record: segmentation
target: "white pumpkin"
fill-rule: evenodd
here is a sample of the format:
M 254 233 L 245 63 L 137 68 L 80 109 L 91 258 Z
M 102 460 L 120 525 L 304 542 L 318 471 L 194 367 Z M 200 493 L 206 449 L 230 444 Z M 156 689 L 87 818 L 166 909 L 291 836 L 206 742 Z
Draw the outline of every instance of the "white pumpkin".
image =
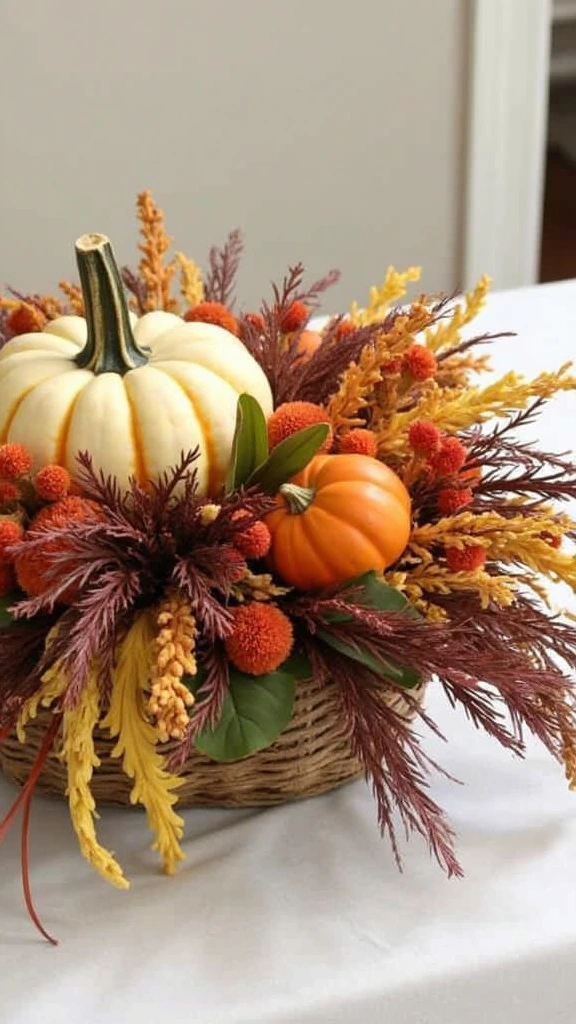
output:
M 63 316 L 48 323 L 43 332 L 24 334 L 9 341 L 0 352 L 0 442 L 20 442 L 30 450 L 36 466 L 55 463 L 66 466 L 74 475 L 78 451 L 89 450 L 96 468 L 115 475 L 124 487 L 132 475 L 143 484 L 176 463 L 181 453 L 199 447 L 197 466 L 200 493 L 216 494 L 224 481 L 229 464 L 239 395 L 246 391 L 258 401 L 267 417 L 272 412 L 272 396 L 266 376 L 239 339 L 219 326 L 186 322 L 174 314 L 154 310 L 137 319 L 127 309 L 111 246 L 105 236 L 95 235 L 81 237 L 76 246 L 87 317 Z

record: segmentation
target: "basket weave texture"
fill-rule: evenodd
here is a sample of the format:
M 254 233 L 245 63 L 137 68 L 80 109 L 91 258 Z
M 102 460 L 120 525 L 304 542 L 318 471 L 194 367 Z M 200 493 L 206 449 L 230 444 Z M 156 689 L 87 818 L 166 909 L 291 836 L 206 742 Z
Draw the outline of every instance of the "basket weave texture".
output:
M 268 748 L 242 760 L 228 763 L 218 763 L 193 750 L 181 774 L 183 782 L 178 791 L 180 807 L 202 806 L 243 807 L 272 805 L 322 794 L 363 774 L 360 765 L 350 748 L 336 687 L 312 680 L 298 683 L 292 719 L 277 741 Z M 129 806 L 133 782 L 123 773 L 121 761 L 110 756 L 116 742 L 99 730 L 96 734 L 96 750 L 102 764 L 94 771 L 91 787 L 96 802 Z M 51 715 L 44 709 L 26 728 L 27 742 L 22 746 L 13 733 L 0 746 L 0 768 L 9 779 L 19 784 L 24 783 L 34 762 Z M 51 753 L 39 778 L 37 792 L 63 796 L 67 787 L 66 767 L 56 753 Z M 413 704 L 409 704 L 396 691 L 391 691 L 387 701 L 407 718 L 413 715 Z M 170 744 L 161 749 L 170 751 Z

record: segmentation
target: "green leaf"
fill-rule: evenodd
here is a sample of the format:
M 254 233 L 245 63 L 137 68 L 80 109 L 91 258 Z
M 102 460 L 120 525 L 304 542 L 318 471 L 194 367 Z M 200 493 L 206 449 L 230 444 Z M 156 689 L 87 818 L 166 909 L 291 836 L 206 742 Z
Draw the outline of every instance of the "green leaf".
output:
M 385 583 L 373 570 L 346 582 L 345 589 L 352 588 L 359 588 L 359 598 L 356 602 L 365 607 L 383 611 L 400 611 L 412 618 L 421 619 L 420 614 L 401 592 Z
M 359 591 L 354 603 L 363 607 L 383 611 L 398 611 L 416 620 L 421 617 L 418 612 L 410 603 L 403 594 L 380 579 L 373 570 L 349 581 L 340 589 L 344 592 L 353 589 Z M 336 650 L 368 668 L 377 675 L 386 677 L 405 688 L 414 688 L 420 681 L 420 675 L 412 668 L 388 661 L 383 661 L 374 657 L 371 653 L 324 630 L 318 630 L 318 636 Z M 335 623 L 350 621 L 353 617 L 342 612 L 329 615 L 328 620 Z
M 386 661 L 376 658 L 368 651 L 333 635 L 328 631 L 318 629 L 317 636 L 334 649 L 352 660 L 362 664 L 375 674 L 389 679 L 398 685 L 408 689 L 414 688 L 420 681 L 420 675 L 412 668 L 400 665 L 394 662 Z
M 265 462 L 268 455 L 268 443 L 266 419 L 260 405 L 251 395 L 244 393 L 239 396 L 237 407 L 236 425 L 232 448 L 231 461 L 226 483 L 226 488 L 228 493 L 242 486 L 260 465 Z
M 276 494 L 282 484 L 286 482 L 306 467 L 328 436 L 329 430 L 328 424 L 317 424 L 301 429 L 278 444 L 271 452 L 265 462 L 254 471 L 247 482 L 251 484 L 259 484 L 262 489 L 271 494 Z
M 312 671 L 310 663 L 306 655 L 302 652 L 293 652 L 280 667 L 280 671 L 289 673 L 294 676 L 297 680 L 309 679 L 312 675 Z
M 234 761 L 248 756 L 272 744 L 284 729 L 292 716 L 296 684 L 294 675 L 283 667 L 275 672 L 259 676 L 251 676 L 230 668 L 230 687 L 224 701 L 221 718 L 214 729 L 205 729 L 197 737 L 195 743 L 197 749 L 213 760 L 221 762 Z
M 12 593 L 0 598 L 0 629 L 10 625 L 14 620 L 8 609 L 15 601 L 18 598 L 16 594 Z

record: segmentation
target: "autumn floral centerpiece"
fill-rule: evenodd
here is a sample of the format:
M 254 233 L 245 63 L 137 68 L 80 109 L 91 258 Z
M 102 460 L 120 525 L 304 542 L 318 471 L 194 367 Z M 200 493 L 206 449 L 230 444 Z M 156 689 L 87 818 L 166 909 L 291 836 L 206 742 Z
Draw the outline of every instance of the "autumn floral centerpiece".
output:
M 430 764 L 422 748 L 419 724 L 433 728 L 423 699 L 430 680 L 497 741 L 521 755 L 526 729 L 536 735 L 574 778 L 576 721 L 569 670 L 576 665 L 576 628 L 549 608 L 545 579 L 576 587 L 576 566 L 570 548 L 575 526 L 560 504 L 576 495 L 576 466 L 565 456 L 545 453 L 520 435 L 554 393 L 576 387 L 568 366 L 527 381 L 514 372 L 481 387 L 476 376 L 489 367 L 483 347 L 493 338 L 464 331 L 485 301 L 486 279 L 460 301 L 425 295 L 406 303 L 405 289 L 419 274 L 390 270 L 363 307 L 355 304 L 344 314 L 313 322 L 321 295 L 337 274 L 307 287 L 301 266 L 294 266 L 257 312 L 240 306 L 233 291 L 242 245 L 237 231 L 210 253 L 205 271 L 171 247 L 161 212 L 146 191 L 138 197 L 142 257 L 137 271 L 118 267 L 106 236 L 85 234 L 75 244 L 80 284 L 60 283 L 62 298 L 9 291 L 0 301 L 0 765 L 22 787 L 0 824 L 0 842 L 21 811 L 24 889 L 28 910 L 43 934 L 30 895 L 27 848 L 31 798 L 36 790 L 66 794 L 82 853 L 104 878 L 123 889 L 128 885 L 118 860 L 98 843 L 95 826 L 97 800 L 144 805 L 163 867 L 170 874 L 183 856 L 181 807 L 194 804 L 257 805 L 314 795 L 365 772 L 373 788 L 380 827 L 390 835 L 398 859 L 392 812 L 423 837 L 448 874 L 460 874 L 451 830 L 427 789 Z

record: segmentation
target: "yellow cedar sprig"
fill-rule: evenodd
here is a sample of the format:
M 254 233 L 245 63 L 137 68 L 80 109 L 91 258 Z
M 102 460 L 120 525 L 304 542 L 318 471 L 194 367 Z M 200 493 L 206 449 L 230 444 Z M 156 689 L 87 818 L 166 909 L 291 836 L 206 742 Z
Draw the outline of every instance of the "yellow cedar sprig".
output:
M 514 602 L 516 587 L 514 581 L 505 576 L 492 576 L 482 569 L 477 569 L 471 572 L 452 572 L 446 566 L 431 562 L 427 564 L 419 564 L 406 572 L 405 580 L 401 588 L 410 601 L 417 604 L 427 594 L 439 594 L 446 595 L 458 592 L 477 592 L 482 607 L 488 607 L 491 602 L 497 603 L 502 607 L 507 607 Z
M 92 669 L 75 707 L 63 710 L 63 735 L 62 756 L 67 766 L 68 786 L 68 799 L 72 824 L 77 835 L 81 851 L 89 863 L 106 881 L 120 889 L 127 889 L 129 884 L 113 855 L 98 843 L 94 823 L 96 812 L 94 799 L 90 786 L 94 768 L 99 766 L 100 761 L 96 754 L 93 734 L 99 718 L 99 693 L 96 669 Z
M 383 380 L 383 371 L 388 363 L 412 343 L 413 335 L 421 330 L 433 318 L 430 312 L 422 303 L 414 303 L 404 316 L 397 317 L 390 330 L 379 332 L 376 337 L 364 346 L 357 363 L 353 361 L 342 375 L 338 389 L 328 401 L 327 410 L 336 432 L 348 429 L 363 422 L 359 413 L 370 404 L 375 387 Z
M 149 827 L 156 837 L 152 848 L 158 850 L 165 872 L 173 875 L 177 862 L 184 858 L 179 841 L 183 834 L 184 820 L 173 811 L 177 798 L 175 791 L 182 782 L 163 769 L 163 759 L 156 749 L 157 734 L 153 726 L 146 718 L 145 705 L 145 689 L 148 685 L 150 674 L 150 646 L 155 633 L 154 618 L 148 611 L 142 611 L 135 619 L 119 648 L 109 711 L 102 724 L 118 740 L 111 756 L 121 758 L 125 774 L 134 781 L 131 797 L 131 803 L 141 803 L 146 810 Z
M 434 381 L 428 382 L 423 388 L 419 399 L 412 408 L 396 413 L 378 436 L 381 452 L 408 452 L 407 433 L 411 424 L 416 420 L 425 419 L 435 424 L 440 430 L 452 433 L 458 432 L 494 417 L 507 418 L 526 407 L 535 398 L 548 399 L 558 392 L 576 389 L 576 378 L 569 373 L 572 363 L 566 363 L 556 371 L 543 373 L 529 381 L 512 371 L 484 388 L 442 389 Z
M 179 268 L 180 276 L 180 292 L 182 297 L 187 305 L 193 307 L 202 302 L 204 298 L 204 289 L 201 270 L 196 263 L 182 252 L 176 252 L 174 255 L 174 263 Z
M 173 262 L 167 263 L 164 258 L 172 243 L 172 239 L 166 233 L 163 213 L 155 203 L 149 190 L 145 190 L 137 195 L 137 212 L 142 240 L 139 246 L 142 256 L 138 268 L 146 288 L 145 308 L 149 311 L 156 310 L 175 311 L 178 307 L 178 302 L 171 297 L 170 288 L 175 269 Z
M 421 274 L 421 267 L 410 267 L 399 273 L 394 267 L 390 266 L 387 270 L 381 287 L 372 286 L 369 293 L 369 300 L 367 305 L 364 309 L 360 308 L 357 302 L 352 302 L 350 310 L 350 317 L 353 323 L 358 326 L 365 326 L 384 320 L 392 304 L 405 295 L 408 283 L 418 281 Z
M 476 317 L 484 305 L 490 285 L 490 279 L 487 275 L 483 275 L 474 289 L 465 294 L 464 301 L 455 305 L 449 318 L 443 319 L 435 326 L 428 329 L 425 338 L 427 347 L 434 352 L 452 348 L 459 344 L 461 330 Z

